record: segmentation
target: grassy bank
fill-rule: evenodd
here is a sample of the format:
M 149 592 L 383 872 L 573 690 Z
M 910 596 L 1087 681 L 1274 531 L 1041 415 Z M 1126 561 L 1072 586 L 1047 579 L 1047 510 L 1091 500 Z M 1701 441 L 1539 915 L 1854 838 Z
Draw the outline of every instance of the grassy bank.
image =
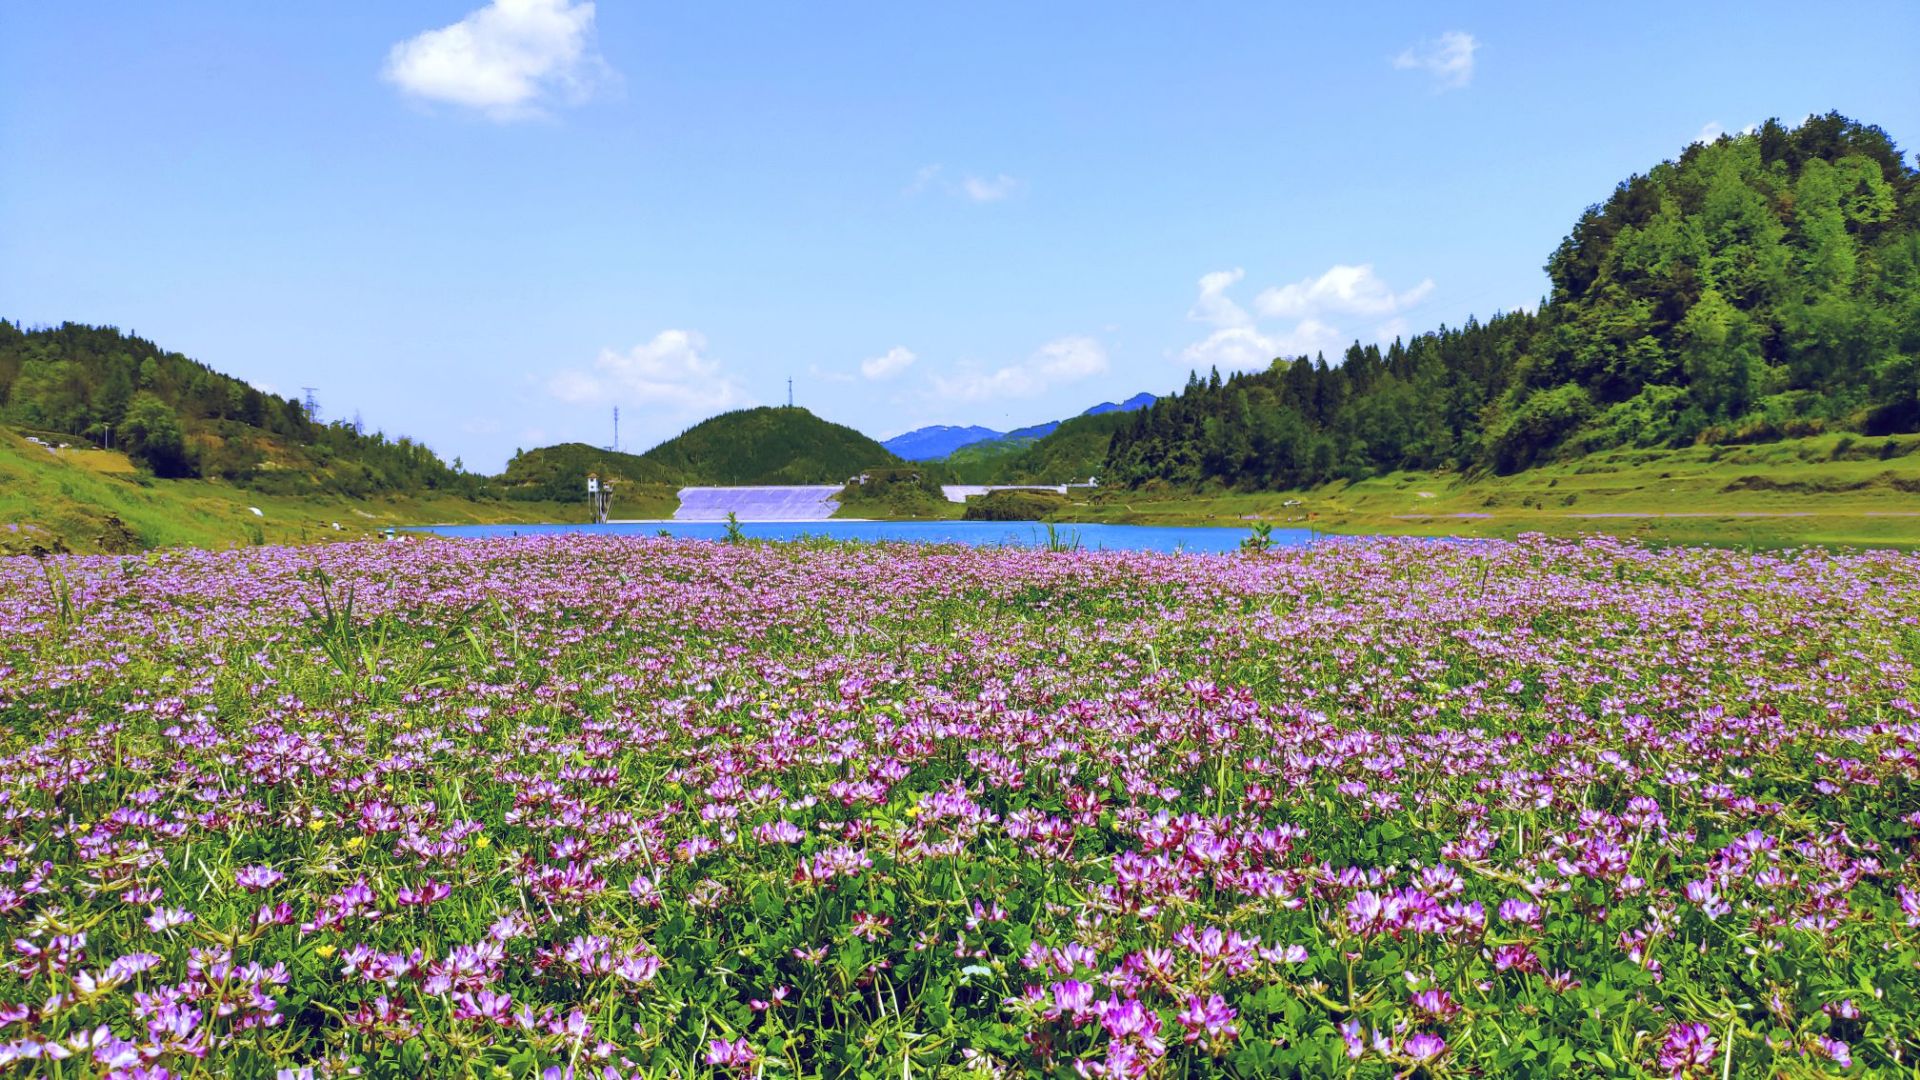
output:
M 1167 487 L 1098 490 L 1044 516 L 1056 522 L 1242 526 L 1256 520 L 1341 534 L 1508 537 L 1532 531 L 1565 536 L 1599 533 L 1657 542 L 1776 546 L 1807 544 L 1920 547 L 1920 435 L 1865 438 L 1831 435 L 1762 445 L 1608 452 L 1507 476 L 1407 472 L 1291 492 L 1183 491 Z M 142 476 L 122 454 L 88 449 L 51 450 L 0 428 L 0 554 L 50 550 L 101 552 L 172 546 L 212 548 L 349 538 L 416 524 L 563 522 L 584 520 L 583 503 L 469 499 L 442 494 L 356 499 L 338 495 L 274 496 L 208 480 L 155 480 Z M 941 520 L 961 517 L 964 508 L 902 483 L 844 502 L 837 516 L 882 520 Z M 672 485 L 630 483 L 620 488 L 615 517 L 639 519 L 670 518 L 678 504 Z
M 1920 435 L 1867 438 L 1832 435 L 1763 445 L 1615 451 L 1502 477 L 1409 472 L 1291 492 L 1181 492 L 1170 489 L 1104 490 L 1071 506 L 1059 519 L 1108 523 L 1236 525 L 1255 520 L 1341 533 L 1510 537 L 1525 532 L 1570 535 L 1597 533 L 1659 541 L 1775 546 L 1808 543 L 1920 547 Z
M 265 543 L 292 543 L 367 536 L 389 528 L 430 523 L 489 523 L 582 520 L 585 505 L 497 500 L 479 501 L 439 494 L 356 499 L 338 495 L 282 496 L 264 494 L 209 480 L 157 480 L 141 475 L 123 454 L 93 449 L 52 450 L 0 428 L 0 554 L 20 554 L 38 550 L 101 553 L 179 546 L 219 549 Z

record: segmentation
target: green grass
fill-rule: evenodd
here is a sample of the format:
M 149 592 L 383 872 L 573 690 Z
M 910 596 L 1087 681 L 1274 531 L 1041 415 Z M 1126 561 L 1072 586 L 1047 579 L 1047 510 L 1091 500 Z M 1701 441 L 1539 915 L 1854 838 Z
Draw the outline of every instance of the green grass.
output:
M 155 480 L 138 473 L 124 455 L 98 450 L 50 451 L 0 428 L 0 555 L 44 550 L 95 553 L 178 546 L 218 549 L 260 543 L 285 543 L 361 537 L 389 528 L 434 523 L 528 522 L 583 519 L 585 506 L 547 502 L 475 501 L 444 494 L 359 500 L 337 495 L 287 496 L 255 492 L 209 480 Z M 639 508 L 658 509 L 657 498 Z
M 1862 437 L 1827 435 L 1753 446 L 1692 447 L 1665 451 L 1618 450 L 1503 476 L 1408 472 L 1290 492 L 1101 491 L 1064 514 L 1074 520 L 1164 524 L 1232 524 L 1256 519 L 1332 532 L 1510 537 L 1527 531 L 1561 535 L 1601 533 L 1658 541 L 1781 546 L 1807 543 L 1906 546 L 1920 544 L 1920 436 Z
M 1049 518 L 1058 522 L 1239 525 L 1255 519 L 1335 533 L 1509 537 L 1528 532 L 1567 535 L 1602 533 L 1659 542 L 1763 546 L 1822 545 L 1920 546 L 1920 436 L 1861 437 L 1828 435 L 1761 445 L 1611 451 L 1503 477 L 1407 472 L 1293 492 L 1106 490 L 1076 495 Z M 0 553 L 52 550 L 95 552 L 174 546 L 213 548 L 354 537 L 412 524 L 584 521 L 585 502 L 479 501 L 444 495 L 368 499 L 270 495 L 207 480 L 152 481 L 118 453 L 75 449 L 54 453 L 0 428 Z M 847 504 L 836 516 L 891 520 L 936 520 L 961 517 L 962 507 L 942 500 L 912 498 Z M 621 487 L 613 512 L 620 518 L 670 518 L 678 504 L 671 485 L 631 484 Z

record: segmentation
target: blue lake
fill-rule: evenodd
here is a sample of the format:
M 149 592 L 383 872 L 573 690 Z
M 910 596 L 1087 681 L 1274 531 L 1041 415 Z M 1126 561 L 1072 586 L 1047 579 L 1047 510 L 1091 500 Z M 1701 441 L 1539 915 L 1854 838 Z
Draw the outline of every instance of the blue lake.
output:
M 938 521 L 926 522 L 893 522 L 836 520 L 792 522 L 742 522 L 740 528 L 748 538 L 774 540 L 820 537 L 842 540 L 953 543 L 975 546 L 1044 546 L 1048 541 L 1047 525 L 1037 522 Z M 1220 553 L 1236 551 L 1250 529 L 1227 527 L 1181 527 L 1099 524 L 1058 524 L 1053 526 L 1060 541 L 1090 550 Z M 652 536 L 664 533 L 679 538 L 718 540 L 726 534 L 724 522 L 661 521 L 594 524 L 453 525 L 421 526 L 413 530 L 451 537 L 492 537 L 546 535 L 560 533 Z M 1312 530 L 1274 528 L 1271 540 L 1278 546 L 1301 546 L 1325 535 Z

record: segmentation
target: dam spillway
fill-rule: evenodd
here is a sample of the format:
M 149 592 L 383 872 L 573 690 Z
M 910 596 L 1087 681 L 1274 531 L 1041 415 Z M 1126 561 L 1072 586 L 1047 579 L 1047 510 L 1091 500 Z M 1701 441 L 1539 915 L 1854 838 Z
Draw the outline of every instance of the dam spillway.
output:
M 835 497 L 842 489 L 840 485 L 794 485 L 786 486 L 688 487 L 679 490 L 679 505 L 672 518 L 677 521 L 724 521 L 731 511 L 741 522 L 778 522 L 826 520 L 840 507 Z

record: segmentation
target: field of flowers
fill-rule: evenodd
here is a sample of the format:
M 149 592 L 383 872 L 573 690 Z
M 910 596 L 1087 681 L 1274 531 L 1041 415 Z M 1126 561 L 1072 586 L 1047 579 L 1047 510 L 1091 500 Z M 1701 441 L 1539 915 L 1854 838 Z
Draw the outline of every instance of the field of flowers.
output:
M 1223 558 L 559 538 L 374 544 L 0 563 L 0 1074 L 72 1077 L 306 1076 L 1708 1076 L 1915 1075 L 1920 1065 L 1920 693 L 1920 556 L 1650 551 L 1627 544 L 1354 542 Z

